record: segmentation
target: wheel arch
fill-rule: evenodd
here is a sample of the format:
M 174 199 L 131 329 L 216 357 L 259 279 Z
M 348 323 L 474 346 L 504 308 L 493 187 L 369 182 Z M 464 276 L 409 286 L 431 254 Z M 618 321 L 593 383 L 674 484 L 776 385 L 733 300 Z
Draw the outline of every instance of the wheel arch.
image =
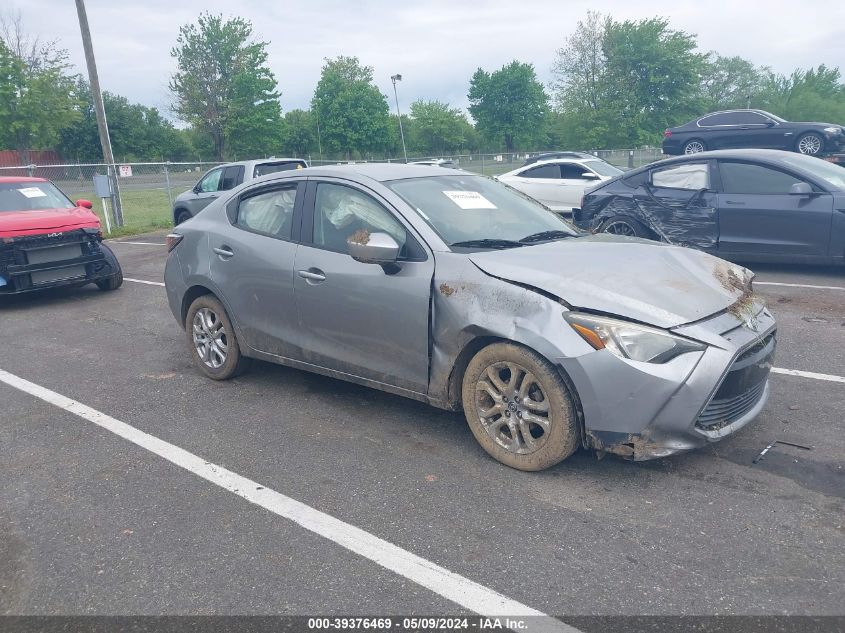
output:
M 448 390 L 447 394 L 448 406 L 451 410 L 460 410 L 462 401 L 462 385 L 465 372 L 473 357 L 486 347 L 496 343 L 505 343 L 518 346 L 532 352 L 545 360 L 553 367 L 564 383 L 571 396 L 576 414 L 579 434 L 579 441 L 582 447 L 586 448 L 586 439 L 584 412 L 580 397 L 577 388 L 565 369 L 559 364 L 538 350 L 524 342 L 490 334 L 483 334 L 470 339 L 459 352 L 452 366 L 448 381 Z
M 178 225 L 177 224 L 177 219 L 180 213 L 184 212 L 190 215 L 190 211 L 186 207 L 182 206 L 176 206 L 173 210 L 172 217 L 174 226 Z
M 184 294 L 182 299 L 180 311 L 180 322 L 184 329 L 185 328 L 188 311 L 192 303 L 198 298 L 207 294 L 210 294 L 222 302 L 222 300 L 214 291 L 207 287 L 200 284 L 196 284 L 188 288 Z

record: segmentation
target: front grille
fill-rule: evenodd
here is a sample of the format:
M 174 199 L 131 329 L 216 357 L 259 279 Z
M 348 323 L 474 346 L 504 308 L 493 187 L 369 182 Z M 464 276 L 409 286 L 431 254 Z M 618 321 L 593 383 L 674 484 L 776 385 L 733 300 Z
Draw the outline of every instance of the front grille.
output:
M 713 396 L 696 421 L 696 427 L 706 431 L 715 431 L 736 421 L 753 409 L 763 396 L 767 378 L 773 362 L 776 345 L 775 333 L 774 331 L 741 353 L 737 358 Z
M 0 287 L 0 293 L 5 293 L 28 290 L 40 285 L 69 279 L 84 278 L 98 267 L 98 262 L 77 264 L 50 271 L 29 271 L 26 267 L 30 265 L 45 264 L 100 254 L 98 235 L 84 230 L 74 230 L 51 235 L 32 235 L 0 239 L 0 275 L 6 280 L 6 284 Z

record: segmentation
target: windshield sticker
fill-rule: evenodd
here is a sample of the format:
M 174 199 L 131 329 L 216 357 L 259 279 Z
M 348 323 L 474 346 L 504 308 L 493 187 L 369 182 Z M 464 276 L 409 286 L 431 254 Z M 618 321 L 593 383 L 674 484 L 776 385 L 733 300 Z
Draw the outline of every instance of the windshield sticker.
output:
M 37 187 L 28 187 L 26 188 L 18 189 L 19 192 L 28 198 L 46 197 L 47 194 Z
M 478 192 L 470 191 L 442 191 L 446 196 L 462 209 L 468 210 L 473 209 L 498 209 L 495 205 Z

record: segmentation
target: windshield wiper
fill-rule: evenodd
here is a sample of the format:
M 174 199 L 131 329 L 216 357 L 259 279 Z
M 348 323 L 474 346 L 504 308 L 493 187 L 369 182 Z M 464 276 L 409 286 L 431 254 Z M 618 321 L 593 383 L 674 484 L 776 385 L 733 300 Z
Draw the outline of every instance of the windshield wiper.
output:
M 532 234 L 520 239 L 519 242 L 524 244 L 565 238 L 577 236 L 572 233 L 566 231 L 556 230 L 549 230 Z
M 455 242 L 449 245 L 455 247 L 476 247 L 496 249 L 503 249 L 520 247 L 524 245 L 518 241 L 503 239 L 491 239 L 479 239 Z

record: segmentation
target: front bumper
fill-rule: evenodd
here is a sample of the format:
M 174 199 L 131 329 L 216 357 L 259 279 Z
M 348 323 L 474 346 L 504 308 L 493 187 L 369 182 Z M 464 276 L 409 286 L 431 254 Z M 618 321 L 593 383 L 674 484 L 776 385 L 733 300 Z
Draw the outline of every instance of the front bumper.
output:
M 776 323 L 763 306 L 757 306 L 756 332 L 727 312 L 697 324 L 674 328 L 676 333 L 707 343 L 706 351 L 684 354 L 662 365 L 622 360 L 605 350 L 559 361 L 572 380 L 581 399 L 587 447 L 617 454 L 637 461 L 656 458 L 701 447 L 733 434 L 756 418 L 765 405 L 769 393 L 768 378 L 776 348 Z
M 11 238 L 0 238 L 0 296 L 34 291 L 58 286 L 87 284 L 108 277 L 114 273 L 113 267 L 100 246 L 102 239 L 97 231 L 79 229 L 52 236 L 46 235 L 34 235 Z

